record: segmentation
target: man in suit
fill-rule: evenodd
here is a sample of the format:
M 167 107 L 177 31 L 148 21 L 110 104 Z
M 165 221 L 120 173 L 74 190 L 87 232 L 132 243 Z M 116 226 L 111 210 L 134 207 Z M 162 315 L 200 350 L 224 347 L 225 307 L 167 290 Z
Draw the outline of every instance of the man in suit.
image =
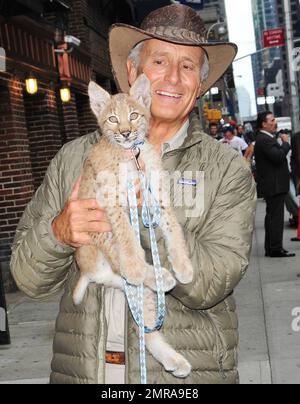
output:
M 258 132 L 255 148 L 255 156 L 257 173 L 258 191 L 265 198 L 267 205 L 267 210 L 265 222 L 265 228 L 266 232 L 265 245 L 266 256 L 274 258 L 284 258 L 295 257 L 295 255 L 286 251 L 283 247 L 284 217 L 285 198 L 289 191 L 290 177 L 287 159 L 287 155 L 291 149 L 288 135 L 281 135 L 282 145 L 278 143 L 275 137 L 277 126 L 276 120 L 274 116 L 270 111 L 259 113 L 257 123 Z

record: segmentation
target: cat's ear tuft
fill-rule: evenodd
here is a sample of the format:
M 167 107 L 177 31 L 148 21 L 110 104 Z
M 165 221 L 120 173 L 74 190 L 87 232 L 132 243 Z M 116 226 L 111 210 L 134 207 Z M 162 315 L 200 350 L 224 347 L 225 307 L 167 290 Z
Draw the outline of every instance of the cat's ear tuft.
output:
M 91 108 L 94 113 L 98 119 L 99 116 L 103 111 L 111 99 L 111 98 L 110 94 L 97 84 L 95 82 L 91 81 L 88 88 L 88 93 L 89 95 Z
M 150 110 L 151 102 L 151 85 L 149 80 L 145 74 L 141 74 L 134 83 L 130 90 L 130 95 L 134 98 L 145 107 Z

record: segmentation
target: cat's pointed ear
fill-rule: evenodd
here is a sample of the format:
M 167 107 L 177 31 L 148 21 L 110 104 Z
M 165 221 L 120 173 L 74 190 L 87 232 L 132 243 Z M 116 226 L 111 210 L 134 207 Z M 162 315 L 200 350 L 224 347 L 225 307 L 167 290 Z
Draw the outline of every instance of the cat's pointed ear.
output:
M 101 114 L 111 99 L 111 98 L 110 94 L 101 87 L 95 83 L 96 82 L 91 81 L 88 88 L 88 93 L 89 95 L 91 108 L 97 118 Z
M 150 109 L 152 99 L 151 98 L 151 87 L 150 82 L 146 75 L 145 74 L 141 74 L 137 79 L 132 86 L 130 90 L 130 95 L 143 105 L 148 109 Z

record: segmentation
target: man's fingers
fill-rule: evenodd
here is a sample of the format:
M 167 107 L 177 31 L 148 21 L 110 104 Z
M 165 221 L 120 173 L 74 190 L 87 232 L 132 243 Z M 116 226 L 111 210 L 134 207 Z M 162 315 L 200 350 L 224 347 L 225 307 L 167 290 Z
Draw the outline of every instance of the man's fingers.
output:
M 96 222 L 91 222 L 83 223 L 76 225 L 73 226 L 73 230 L 75 234 L 80 233 L 78 234 L 91 233 L 100 233 L 111 232 L 112 230 L 110 223 L 105 221 L 101 222 L 100 221 Z
M 88 230 L 89 232 L 102 233 L 111 232 L 112 230 L 110 223 L 106 222 L 90 222 L 88 226 Z
M 96 199 L 83 199 L 81 200 L 69 200 L 71 211 L 74 212 L 88 210 L 96 210 L 100 212 L 104 212 L 104 209 L 102 209 Z M 83 213 L 86 214 L 86 212 Z
M 78 199 L 78 197 L 79 189 L 82 177 L 82 175 L 81 175 L 76 182 L 72 192 L 69 199 L 70 201 L 74 201 Z
M 86 199 L 84 200 L 80 200 L 76 202 L 76 208 L 81 209 L 97 210 L 101 212 L 104 212 L 104 209 L 102 209 L 96 199 Z
M 88 210 L 86 213 L 82 218 L 83 221 L 86 222 L 103 222 L 107 221 L 107 217 L 104 211 L 102 210 L 97 209 L 95 210 Z

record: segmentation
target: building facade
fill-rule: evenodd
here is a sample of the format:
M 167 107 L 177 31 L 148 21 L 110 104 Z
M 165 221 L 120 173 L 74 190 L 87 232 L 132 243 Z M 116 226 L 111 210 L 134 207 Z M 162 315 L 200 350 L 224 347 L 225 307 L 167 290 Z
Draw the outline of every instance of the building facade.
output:
M 218 95 L 207 95 L 206 100 L 210 108 L 222 111 L 223 118 L 230 120 L 239 116 L 238 102 L 234 79 L 232 66 L 230 66 L 226 74 L 215 84 L 219 91 Z M 228 41 L 228 34 L 227 19 L 225 5 L 225 0 L 203 0 L 203 8 L 200 13 L 206 25 L 208 32 L 208 41 Z
M 269 106 L 277 116 L 282 116 L 283 111 L 284 89 L 282 81 L 282 69 L 280 61 L 282 56 L 282 50 L 279 48 L 272 48 L 264 50 L 266 51 L 257 54 L 252 57 L 252 62 L 256 96 L 274 96 L 276 101 L 275 105 Z M 275 29 L 281 26 L 278 16 L 277 4 L 277 0 L 252 0 L 252 5 L 254 25 L 256 38 L 256 46 L 257 50 L 262 50 L 264 46 L 263 31 L 268 30 Z M 258 112 L 264 111 L 266 107 L 265 106 L 257 105 Z
M 7 290 L 13 289 L 14 285 L 9 273 L 10 250 L 16 227 L 25 208 L 42 181 L 49 163 L 64 143 L 95 130 L 97 123 L 90 109 L 87 91 L 87 86 L 91 78 L 109 90 L 114 90 L 114 83 L 111 74 L 107 48 L 108 27 L 114 22 L 135 23 L 135 17 L 132 2 L 121 0 L 83 0 L 63 1 L 12 0 L 8 2 L 0 2 L 0 48 L 6 56 L 5 70 L 0 64 L 0 265 Z M 26 91 L 25 82 L 30 77 L 37 79 L 38 89 L 37 94 L 31 95 Z M 81 44 L 68 54 L 71 46 L 64 40 L 66 35 L 72 35 L 80 40 Z M 67 86 L 70 90 L 70 99 L 67 103 L 61 100 L 60 89 Z
M 283 77 L 283 84 L 285 91 L 284 100 L 283 105 L 284 103 L 283 116 L 290 116 L 290 90 L 289 81 L 288 64 L 287 51 L 285 47 L 282 50 L 281 65 Z M 290 0 L 291 15 L 293 30 L 293 37 L 295 41 L 295 47 L 300 47 L 300 5 L 299 0 Z M 280 26 L 286 28 L 285 19 L 284 0 L 277 0 L 277 9 L 279 21 Z M 298 88 L 300 88 L 300 76 L 298 72 L 297 76 Z

